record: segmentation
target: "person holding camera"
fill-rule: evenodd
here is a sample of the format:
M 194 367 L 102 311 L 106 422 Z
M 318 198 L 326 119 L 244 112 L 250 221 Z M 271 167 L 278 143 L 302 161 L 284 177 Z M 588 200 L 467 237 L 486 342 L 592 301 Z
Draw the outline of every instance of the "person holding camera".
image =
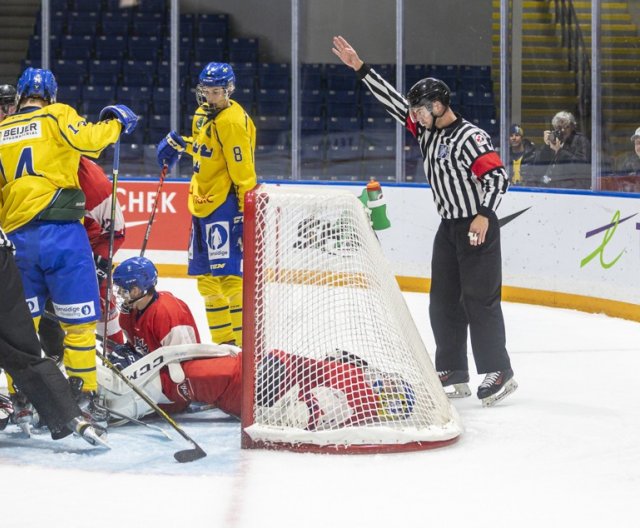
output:
M 570 112 L 560 111 L 552 118 L 552 129 L 544 131 L 543 140 L 544 144 L 538 153 L 535 164 L 539 166 L 539 185 L 555 188 L 586 189 L 590 188 L 591 180 L 591 147 L 589 139 L 583 134 L 578 132 L 575 117 Z

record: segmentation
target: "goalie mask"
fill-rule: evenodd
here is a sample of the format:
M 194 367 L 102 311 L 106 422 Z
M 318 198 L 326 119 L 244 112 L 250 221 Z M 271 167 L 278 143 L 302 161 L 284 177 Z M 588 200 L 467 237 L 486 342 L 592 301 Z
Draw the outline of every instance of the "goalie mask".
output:
M 50 103 L 56 103 L 57 87 L 57 83 L 53 73 L 49 70 L 29 67 L 24 71 L 19 80 L 17 86 L 17 100 L 19 102 L 27 98 L 38 98 Z
M 148 259 L 144 257 L 133 257 L 124 261 L 114 270 L 113 281 L 117 289 L 116 293 L 118 300 L 118 304 L 126 308 L 131 306 L 135 302 L 154 289 L 157 283 L 158 273 L 154 264 Z M 131 292 L 133 288 L 137 288 L 139 291 L 133 297 Z
M 433 103 L 437 101 L 446 107 L 450 106 L 450 89 L 443 81 L 438 79 L 429 77 L 421 80 L 414 84 L 407 94 L 407 98 L 409 105 L 412 110 L 416 109 L 420 107 L 425 107 L 430 114 L 435 118 L 440 117 L 433 114 Z
M 196 97 L 199 105 L 208 104 L 207 94 L 214 88 L 221 88 L 224 90 L 225 100 L 227 100 L 233 92 L 235 88 L 235 75 L 231 66 L 226 63 L 211 62 L 205 66 L 199 76 L 199 81 L 196 90 Z
M 0 85 L 0 121 L 4 119 L 7 116 L 15 113 L 16 107 L 16 88 L 9 84 Z

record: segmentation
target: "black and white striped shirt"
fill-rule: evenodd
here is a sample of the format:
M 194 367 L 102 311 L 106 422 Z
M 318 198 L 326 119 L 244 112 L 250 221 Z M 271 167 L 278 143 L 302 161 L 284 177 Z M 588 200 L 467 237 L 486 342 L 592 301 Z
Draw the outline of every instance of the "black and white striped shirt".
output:
M 0 248 L 2 248 L 6 247 L 12 250 L 14 249 L 14 246 L 10 240 L 9 240 L 4 232 L 0 226 Z
M 389 114 L 408 129 L 418 140 L 423 156 L 425 173 L 432 190 L 438 212 L 443 219 L 470 218 L 480 213 L 487 217 L 490 211 L 495 211 L 508 187 L 508 177 L 503 163 L 493 147 L 489 135 L 484 131 L 456 114 L 457 118 L 452 124 L 442 129 L 427 129 L 410 118 L 408 101 L 400 94 L 374 70 L 365 64 L 357 73 L 373 94 L 385 107 Z

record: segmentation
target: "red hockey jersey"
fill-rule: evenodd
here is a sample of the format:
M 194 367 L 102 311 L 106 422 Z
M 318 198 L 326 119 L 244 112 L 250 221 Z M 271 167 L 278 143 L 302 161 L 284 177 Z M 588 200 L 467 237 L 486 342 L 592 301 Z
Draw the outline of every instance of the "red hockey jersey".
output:
M 87 212 L 84 218 L 84 223 L 94 255 L 99 255 L 103 258 L 108 259 L 109 235 L 109 222 L 111 215 L 111 203 L 112 185 L 102 170 L 97 164 L 85 157 L 81 157 L 78 171 L 79 183 L 85 195 Z M 114 254 L 124 241 L 125 223 L 121 208 L 117 204 L 114 227 L 115 232 L 114 247 Z

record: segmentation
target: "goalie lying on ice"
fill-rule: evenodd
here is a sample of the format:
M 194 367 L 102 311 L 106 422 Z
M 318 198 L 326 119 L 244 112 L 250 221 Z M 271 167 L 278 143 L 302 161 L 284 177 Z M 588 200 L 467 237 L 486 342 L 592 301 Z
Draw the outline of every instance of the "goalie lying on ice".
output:
M 194 318 L 186 304 L 169 293 L 156 291 L 157 271 L 152 262 L 142 256 L 123 261 L 114 272 L 114 281 L 121 306 L 120 324 L 129 343 L 116 347 L 109 355 L 110 361 L 166 411 L 171 413 L 185 410 L 191 402 L 211 404 L 231 415 L 239 417 L 241 408 L 242 356 L 239 348 L 231 345 L 201 344 Z M 409 384 L 396 375 L 381 373 L 353 354 L 340 352 L 324 359 L 314 359 L 272 349 L 256 365 L 255 400 L 257 411 L 271 423 L 298 427 L 310 430 L 327 428 L 340 424 L 348 425 L 407 418 L 412 412 L 416 397 Z M 99 393 L 106 407 L 116 414 L 138 419 L 154 411 L 110 369 L 98 364 Z
M 345 353 L 319 360 L 272 349 L 257 366 L 255 399 L 256 409 L 262 421 L 271 425 L 295 427 L 310 430 L 322 430 L 340 426 L 404 419 L 411 415 L 415 401 L 414 391 L 409 383 L 395 375 L 377 371 L 355 356 Z M 233 345 L 199 344 L 188 344 L 162 347 L 142 357 L 123 369 L 122 373 L 168 412 L 182 412 L 192 401 L 210 404 L 233 416 L 240 417 L 242 353 Z M 99 365 L 98 374 L 100 393 L 107 408 L 120 415 L 139 418 L 154 412 L 145 402 L 108 368 Z

